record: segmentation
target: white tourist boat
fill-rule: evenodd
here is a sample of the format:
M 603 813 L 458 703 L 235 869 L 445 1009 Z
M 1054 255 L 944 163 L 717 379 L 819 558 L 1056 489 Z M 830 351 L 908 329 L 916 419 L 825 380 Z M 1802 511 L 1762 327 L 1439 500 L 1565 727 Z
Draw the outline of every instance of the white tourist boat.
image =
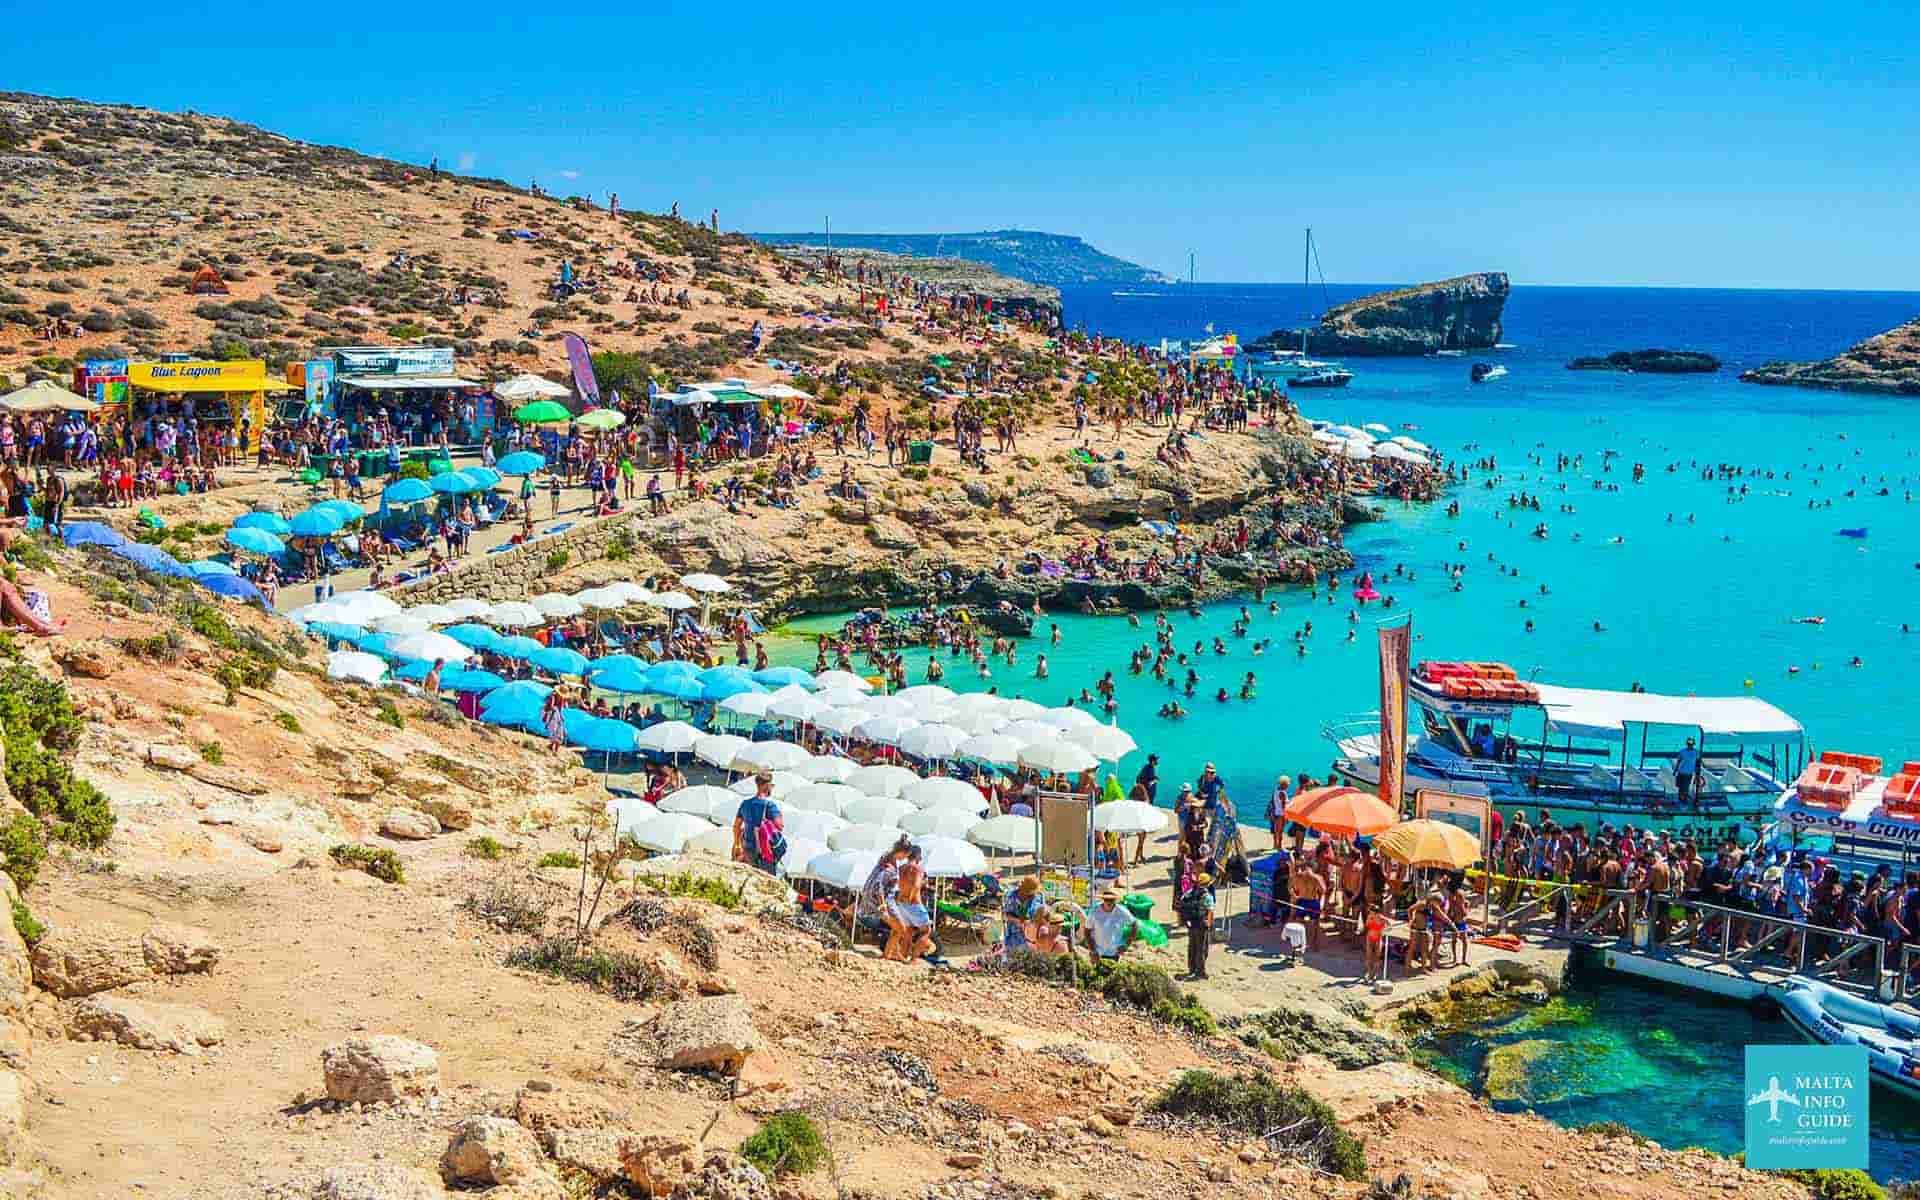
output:
M 1792 716 L 1759 698 L 1676 696 L 1568 687 L 1521 681 L 1503 664 L 1425 662 L 1408 678 L 1408 744 L 1403 793 L 1409 799 L 1422 788 L 1486 797 L 1503 813 L 1548 810 L 1559 824 L 1584 823 L 1590 831 L 1603 824 L 1688 833 L 1706 844 L 1730 837 L 1745 845 L 1771 820 L 1782 791 L 1807 761 L 1805 730 Z M 1356 786 L 1377 789 L 1379 778 L 1379 718 L 1377 714 L 1329 726 L 1324 732 L 1337 748 L 1336 773 Z M 1680 797 L 1672 763 L 1690 738 L 1701 753 L 1700 768 L 1689 796 Z

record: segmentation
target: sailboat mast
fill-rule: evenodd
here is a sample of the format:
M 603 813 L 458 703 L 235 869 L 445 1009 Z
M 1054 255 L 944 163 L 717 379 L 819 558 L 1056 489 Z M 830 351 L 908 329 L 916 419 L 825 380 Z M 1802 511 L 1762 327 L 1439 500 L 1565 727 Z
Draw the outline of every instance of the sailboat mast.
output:
M 1307 227 L 1303 253 L 1303 298 L 1310 297 L 1309 284 L 1311 253 L 1311 227 Z M 1303 358 L 1307 356 L 1308 332 L 1307 325 L 1303 324 L 1301 335 L 1301 354 Z M 1309 302 L 1306 320 L 1311 322 L 1311 306 Z

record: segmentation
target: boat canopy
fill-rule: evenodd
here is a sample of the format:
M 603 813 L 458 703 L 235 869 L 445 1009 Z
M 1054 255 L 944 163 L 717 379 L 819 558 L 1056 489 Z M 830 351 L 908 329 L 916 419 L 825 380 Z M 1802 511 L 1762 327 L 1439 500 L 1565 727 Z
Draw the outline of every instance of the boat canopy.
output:
M 1736 745 L 1765 745 L 1799 741 L 1804 735 L 1803 727 L 1787 713 L 1756 697 L 1717 697 L 1671 696 L 1640 692 L 1622 692 L 1537 684 L 1541 705 L 1546 711 L 1549 730 L 1567 735 L 1617 741 L 1625 739 L 1627 725 L 1655 725 L 1700 729 L 1703 744 Z

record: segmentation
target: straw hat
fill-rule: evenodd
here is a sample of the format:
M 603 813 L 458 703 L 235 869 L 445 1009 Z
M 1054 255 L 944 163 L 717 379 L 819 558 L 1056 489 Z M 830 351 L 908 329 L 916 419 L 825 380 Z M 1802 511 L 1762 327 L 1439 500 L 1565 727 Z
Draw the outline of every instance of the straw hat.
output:
M 1109 886 L 1101 892 L 1099 898 L 1104 901 L 1109 900 L 1119 901 L 1122 897 L 1122 893 L 1117 888 Z

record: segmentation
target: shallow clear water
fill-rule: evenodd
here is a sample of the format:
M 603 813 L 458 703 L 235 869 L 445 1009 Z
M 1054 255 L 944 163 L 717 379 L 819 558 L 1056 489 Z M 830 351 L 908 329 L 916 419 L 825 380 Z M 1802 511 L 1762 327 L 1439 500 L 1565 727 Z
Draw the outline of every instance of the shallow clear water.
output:
M 1503 660 L 1544 681 L 1622 689 L 1637 680 L 1654 691 L 1760 695 L 1800 718 L 1820 746 L 1920 759 L 1905 694 L 1920 660 L 1920 634 L 1902 635 L 1901 622 L 1920 624 L 1920 521 L 1905 492 L 1920 489 L 1919 402 L 1738 384 L 1738 370 L 1775 357 L 1822 357 L 1920 312 L 1920 294 L 1516 288 L 1506 313 L 1508 378 L 1477 386 L 1466 380 L 1471 358 L 1351 361 L 1358 378 L 1344 391 L 1296 394 L 1309 416 L 1402 428 L 1459 459 L 1496 455 L 1497 487 L 1458 487 L 1463 516 L 1450 521 L 1441 505 L 1394 505 L 1388 521 L 1350 530 L 1349 546 L 1378 577 L 1403 564 L 1417 577 L 1381 585 L 1415 621 L 1415 657 Z M 1112 669 L 1119 683 L 1120 721 L 1178 782 L 1214 759 L 1245 813 L 1257 812 L 1277 773 L 1324 775 L 1333 755 L 1322 726 L 1377 707 L 1373 624 L 1387 615 L 1376 605 L 1358 610 L 1357 640 L 1347 644 L 1349 598 L 1331 606 L 1290 588 L 1275 617 L 1258 610 L 1248 639 L 1229 636 L 1237 604 L 1214 605 L 1197 621 L 1176 614 L 1178 646 L 1223 636 L 1231 653 L 1203 655 L 1200 693 L 1180 723 L 1155 717 L 1168 689 L 1125 673 L 1127 653 L 1151 638 L 1122 619 L 1054 615 L 1062 645 L 1023 644 L 1018 667 L 994 666 L 1001 692 L 1057 703 Z M 1068 290 L 1069 320 L 1134 339 L 1199 336 L 1206 322 L 1250 336 L 1298 319 L 1299 288 L 1203 284 L 1195 294 L 1155 299 Z M 1710 350 L 1727 364 L 1716 376 L 1645 376 L 1564 370 L 1570 356 L 1654 345 Z M 1696 466 L 1734 463 L 1762 473 L 1736 503 Z M 1257 674 L 1257 699 L 1219 703 L 1209 698 L 1223 685 L 1236 697 L 1245 672 Z M 1581 467 L 1556 474 L 1528 457 L 1583 454 Z M 1543 512 L 1509 513 L 1509 492 L 1539 493 Z M 1310 653 L 1295 657 L 1289 635 L 1311 618 Z M 1467 563 L 1464 591 L 1453 593 L 1443 573 L 1447 562 Z M 1052 679 L 1032 679 L 1035 652 L 1050 654 Z M 987 686 L 950 668 L 950 687 Z M 1255 658 L 1250 642 L 1271 636 L 1275 647 Z M 1839 537 L 1838 528 L 1863 526 L 1866 540 Z M 1647 464 L 1645 483 L 1629 481 L 1633 462 Z M 1793 623 L 1803 615 L 1824 615 L 1824 627 Z M 1611 470 L 1603 469 L 1602 450 L 1620 452 Z M 1549 538 L 1529 535 L 1544 520 Z
M 1742 1149 L 1744 1048 L 1748 1044 L 1797 1044 L 1799 1039 L 1782 1020 L 1756 1017 L 1743 1005 L 1721 1002 L 1690 993 L 1618 980 L 1596 967 L 1574 971 L 1569 988 L 1552 1002 L 1478 1028 L 1448 1032 L 1416 1047 L 1423 1060 L 1471 1088 L 1482 1086 L 1492 1059 L 1500 1095 L 1489 1100 L 1500 1111 L 1530 1110 L 1569 1126 L 1615 1120 L 1670 1148 L 1698 1146 L 1729 1154 Z M 1920 1177 L 1920 1107 L 1876 1089 L 1871 1098 L 1871 1173 L 1883 1180 Z

